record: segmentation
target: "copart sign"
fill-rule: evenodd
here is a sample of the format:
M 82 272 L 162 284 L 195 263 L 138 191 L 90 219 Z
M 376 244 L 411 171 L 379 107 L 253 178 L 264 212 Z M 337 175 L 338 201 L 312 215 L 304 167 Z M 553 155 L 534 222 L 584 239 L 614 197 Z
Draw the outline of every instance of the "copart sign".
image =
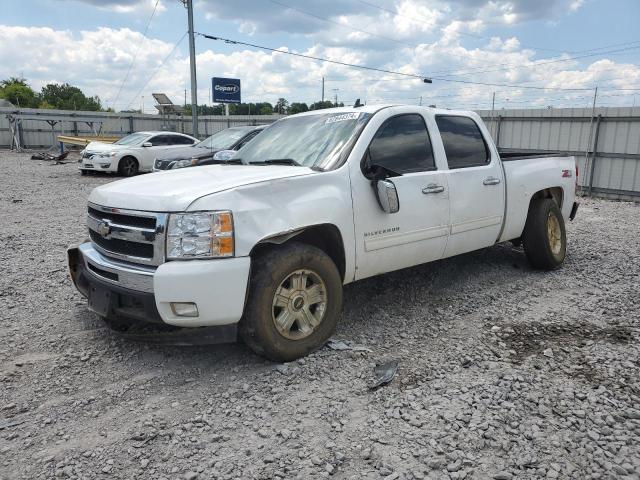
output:
M 212 81 L 213 103 L 241 103 L 241 94 L 240 79 L 212 77 Z

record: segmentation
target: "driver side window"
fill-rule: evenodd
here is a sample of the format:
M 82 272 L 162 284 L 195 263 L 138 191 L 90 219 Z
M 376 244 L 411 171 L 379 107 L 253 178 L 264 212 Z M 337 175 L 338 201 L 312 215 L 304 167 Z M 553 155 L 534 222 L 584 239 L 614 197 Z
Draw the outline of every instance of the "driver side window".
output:
M 379 129 L 375 135 L 368 149 L 368 162 L 373 168 L 382 167 L 394 173 L 400 174 L 436 170 L 431 142 L 424 119 L 418 114 L 403 114 L 388 119 Z

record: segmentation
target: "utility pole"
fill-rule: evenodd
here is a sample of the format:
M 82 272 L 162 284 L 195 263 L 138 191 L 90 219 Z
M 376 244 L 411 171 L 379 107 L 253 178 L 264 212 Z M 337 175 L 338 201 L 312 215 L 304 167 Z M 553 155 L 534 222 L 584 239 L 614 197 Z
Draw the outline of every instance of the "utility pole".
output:
M 195 53 L 195 44 L 193 20 L 193 0 L 186 0 L 186 2 L 188 13 L 188 27 L 189 39 L 190 61 L 191 85 L 191 99 L 192 121 L 192 135 L 197 138 L 198 134 L 197 98 L 196 60 Z
M 422 94 L 419 99 L 419 106 L 422 106 Z
M 141 98 L 141 114 L 144 114 L 144 95 L 142 95 Z
M 492 99 L 492 105 L 490 118 L 493 123 L 495 105 L 495 92 L 493 92 Z M 491 124 L 492 126 L 492 123 Z
M 324 77 L 322 77 L 322 102 L 324 102 L 325 92 L 325 88 Z
M 338 105 L 338 93 L 336 93 L 340 90 L 338 88 L 334 88 L 333 90 L 335 93 L 334 97 L 335 99 L 335 107 L 339 106 Z
M 597 85 L 594 89 L 594 94 L 593 99 L 592 110 L 589 127 L 589 131 L 588 142 L 585 151 L 585 174 L 584 179 L 587 180 L 586 176 L 588 176 L 586 172 L 590 172 L 589 176 L 593 176 L 593 170 L 590 166 L 590 153 L 593 135 L 593 125 L 595 114 L 598 88 Z M 591 185 L 593 180 L 589 177 L 589 185 Z M 589 187 L 589 195 L 591 195 L 591 187 Z M 583 191 L 583 197 L 584 195 L 584 189 Z M 595 157 L 595 152 L 593 156 Z

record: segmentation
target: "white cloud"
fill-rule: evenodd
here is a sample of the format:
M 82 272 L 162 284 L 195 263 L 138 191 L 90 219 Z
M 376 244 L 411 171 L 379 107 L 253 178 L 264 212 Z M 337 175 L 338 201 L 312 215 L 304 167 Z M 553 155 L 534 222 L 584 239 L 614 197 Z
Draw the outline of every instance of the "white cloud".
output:
M 162 12 L 166 10 L 166 7 L 162 0 L 58 0 L 59 2 L 63 2 L 75 1 L 95 6 L 104 11 L 112 11 L 118 13 L 123 13 L 127 14 L 139 12 L 152 11 L 157 1 L 156 12 Z
M 238 0 L 233 9 L 213 0 L 206 5 L 212 18 L 234 19 L 238 11 L 247 13 L 237 24 L 241 32 L 239 38 L 254 34 L 264 35 L 268 22 L 273 20 L 272 30 L 292 28 L 286 38 L 297 38 L 288 45 L 311 45 L 298 52 L 350 63 L 435 77 L 432 85 L 409 79 L 241 47 L 233 53 L 221 53 L 216 43 L 198 55 L 199 103 L 208 103 L 210 80 L 214 75 L 242 78 L 243 99 L 247 101 L 274 101 L 282 95 L 290 101 L 319 101 L 322 76 L 326 79 L 325 98 L 333 97 L 335 87 L 340 100 L 352 101 L 358 98 L 368 100 L 418 102 L 421 95 L 424 102 L 453 107 L 488 106 L 493 90 L 504 103 L 508 97 L 510 105 L 556 104 L 578 98 L 585 93 L 536 91 L 454 83 L 445 80 L 461 80 L 500 84 L 511 83 L 564 88 L 591 88 L 596 84 L 619 88 L 634 87 L 640 82 L 640 67 L 611 60 L 598 60 L 586 65 L 572 61 L 544 64 L 534 50 L 522 47 L 517 36 L 484 38 L 481 33 L 489 26 L 504 22 L 504 15 L 515 15 L 518 22 L 541 14 L 539 2 L 548 8 L 569 10 L 569 0 L 544 0 L 519 2 L 471 0 L 437 0 L 428 4 L 414 0 L 398 0 L 391 12 L 363 6 L 352 11 L 342 8 L 343 2 L 331 1 L 322 4 L 310 1 L 301 8 L 320 12 L 325 4 L 325 15 L 340 24 L 326 24 L 286 9 L 274 9 L 269 1 Z M 189 84 L 189 66 L 186 43 L 161 67 L 162 61 L 173 48 L 173 43 L 156 39 L 144 40 L 140 32 L 124 29 L 102 28 L 74 33 L 50 28 L 0 26 L 0 79 L 23 72 L 37 89 L 47 82 L 70 82 L 91 95 L 98 95 L 111 106 L 138 45 L 143 45 L 115 108 L 138 108 L 141 99 L 134 97 L 157 68 L 157 73 L 142 91 L 147 99 L 152 92 L 165 92 L 179 105 Z M 130 1 L 114 0 L 108 5 L 150 5 L 148 0 Z M 607 100 L 621 105 L 627 98 L 620 96 Z M 209 47 L 208 40 L 198 38 L 199 47 Z M 469 34 L 474 37 L 474 48 L 467 47 Z M 267 44 L 275 47 L 286 42 L 271 40 Z M 246 10 L 253 4 L 255 11 Z
M 585 0 L 574 0 L 570 3 L 569 8 L 572 11 L 576 11 L 581 8 L 584 4 Z

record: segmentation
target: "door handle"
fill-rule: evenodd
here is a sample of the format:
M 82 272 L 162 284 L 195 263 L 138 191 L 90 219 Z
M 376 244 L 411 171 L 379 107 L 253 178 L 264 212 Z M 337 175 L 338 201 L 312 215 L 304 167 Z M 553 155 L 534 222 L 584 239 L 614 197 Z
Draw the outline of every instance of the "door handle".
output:
M 499 184 L 501 180 L 499 178 L 493 177 L 487 177 L 483 182 L 484 185 L 495 185 Z
M 441 193 L 445 190 L 444 186 L 435 184 L 431 183 L 433 184 L 430 184 L 426 187 L 422 189 L 422 193 L 424 194 L 428 194 Z

